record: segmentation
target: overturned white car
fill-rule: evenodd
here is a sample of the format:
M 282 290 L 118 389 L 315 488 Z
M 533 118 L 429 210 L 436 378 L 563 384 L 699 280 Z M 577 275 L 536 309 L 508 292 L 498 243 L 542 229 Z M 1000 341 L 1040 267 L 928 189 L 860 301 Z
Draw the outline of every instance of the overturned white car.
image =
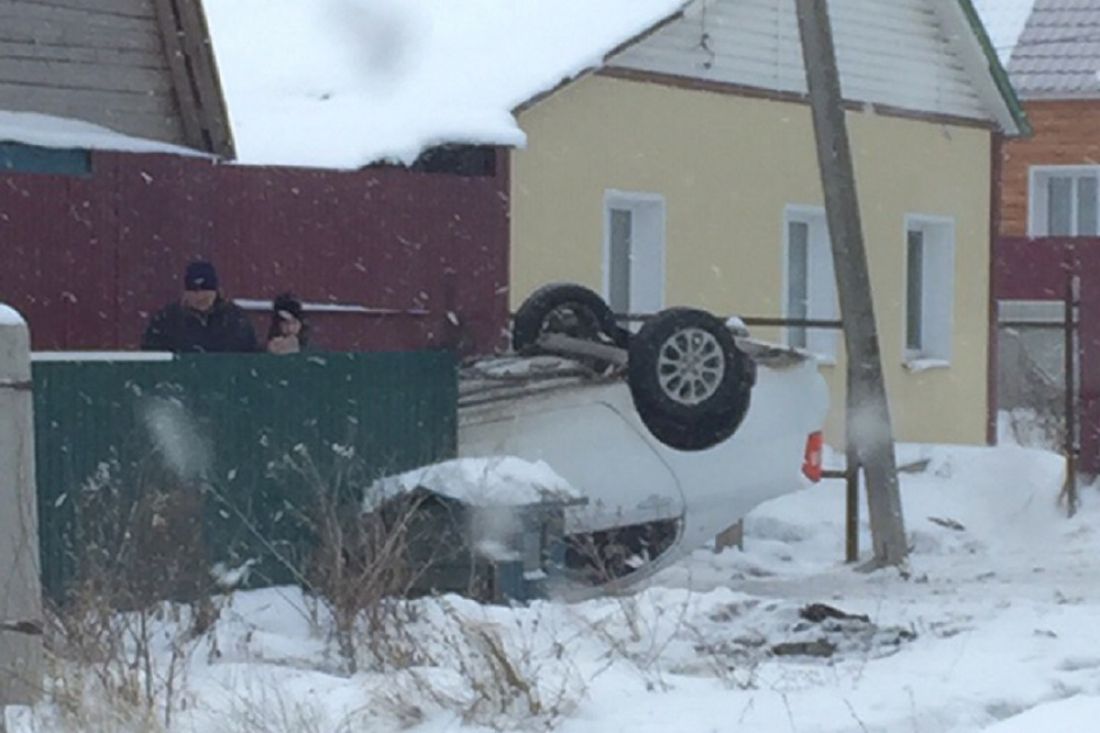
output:
M 633 582 L 698 548 L 764 501 L 799 489 L 820 477 L 821 430 L 827 408 L 827 390 L 812 358 L 793 350 L 757 343 L 707 312 L 679 307 L 652 316 L 635 334 L 619 326 L 607 305 L 593 292 L 577 285 L 549 285 L 534 293 L 517 312 L 512 339 L 517 356 L 483 361 L 465 368 L 460 382 L 459 453 L 462 457 L 509 456 L 545 462 L 588 499 L 566 510 L 566 573 L 575 580 L 599 584 Z

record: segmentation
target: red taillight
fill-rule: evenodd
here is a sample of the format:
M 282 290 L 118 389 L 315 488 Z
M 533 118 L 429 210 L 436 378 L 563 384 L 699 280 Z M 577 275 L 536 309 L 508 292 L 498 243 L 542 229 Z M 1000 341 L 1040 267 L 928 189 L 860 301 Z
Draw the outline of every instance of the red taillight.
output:
M 819 431 L 808 435 L 805 448 L 804 462 L 802 468 L 803 474 L 811 481 L 816 483 L 820 481 L 822 477 L 823 465 L 823 450 L 824 444 L 823 433 Z

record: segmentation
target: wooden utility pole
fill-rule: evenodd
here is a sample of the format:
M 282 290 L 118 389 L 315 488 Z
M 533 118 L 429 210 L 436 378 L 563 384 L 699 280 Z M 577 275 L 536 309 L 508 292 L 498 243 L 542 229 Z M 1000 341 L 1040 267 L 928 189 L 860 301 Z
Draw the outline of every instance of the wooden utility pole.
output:
M 848 414 L 848 437 L 853 441 L 866 478 L 874 555 L 873 566 L 900 565 L 906 560 L 907 548 L 894 453 L 894 443 L 881 361 L 866 252 L 863 239 L 854 172 L 827 0 L 795 0 L 826 208 L 847 352 L 853 408 Z
M 39 572 L 37 519 L 35 486 L 29 338 L 27 326 L 15 311 L 0 303 L 0 732 L 4 729 L 5 705 L 33 704 L 41 694 L 43 676 L 42 607 Z

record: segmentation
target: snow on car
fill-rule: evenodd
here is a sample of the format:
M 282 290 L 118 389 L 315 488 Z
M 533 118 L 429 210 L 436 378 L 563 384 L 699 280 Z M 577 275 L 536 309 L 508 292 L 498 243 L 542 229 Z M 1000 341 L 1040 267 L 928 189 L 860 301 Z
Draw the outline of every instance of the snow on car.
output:
M 765 501 L 803 488 L 809 480 L 820 479 L 820 434 L 828 403 L 826 387 L 812 358 L 794 350 L 767 345 L 748 338 L 738 320 L 728 324 L 701 310 L 678 308 L 662 311 L 635 333 L 621 327 L 601 297 L 577 285 L 549 285 L 535 292 L 516 313 L 513 337 L 516 356 L 484 360 L 464 368 L 460 382 L 458 453 L 463 457 L 512 456 L 546 463 L 588 499 L 566 511 L 567 573 L 575 579 L 599 583 L 627 583 L 645 577 L 696 549 Z

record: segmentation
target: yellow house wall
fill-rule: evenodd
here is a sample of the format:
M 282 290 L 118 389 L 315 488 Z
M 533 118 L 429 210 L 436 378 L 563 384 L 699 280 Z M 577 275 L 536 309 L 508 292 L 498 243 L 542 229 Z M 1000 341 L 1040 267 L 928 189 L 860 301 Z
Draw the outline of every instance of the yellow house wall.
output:
M 511 302 L 515 308 L 532 289 L 550 281 L 574 281 L 602 290 L 604 193 L 611 189 L 662 194 L 666 203 L 666 305 L 695 305 L 720 314 L 779 316 L 783 309 L 783 218 L 786 205 L 823 205 L 809 110 L 802 105 L 595 75 L 567 87 L 519 115 L 529 143 L 512 155 Z M 985 441 L 989 251 L 990 133 L 977 129 L 852 111 L 848 116 L 889 396 L 897 437 L 905 441 L 981 443 Z M 954 218 L 956 233 L 953 348 L 950 367 L 913 372 L 904 366 L 905 217 L 908 213 Z M 835 366 L 821 367 L 830 384 L 833 405 L 827 428 L 829 441 L 839 445 L 843 437 L 844 353 Z M 778 330 L 754 329 L 754 335 L 779 340 Z

